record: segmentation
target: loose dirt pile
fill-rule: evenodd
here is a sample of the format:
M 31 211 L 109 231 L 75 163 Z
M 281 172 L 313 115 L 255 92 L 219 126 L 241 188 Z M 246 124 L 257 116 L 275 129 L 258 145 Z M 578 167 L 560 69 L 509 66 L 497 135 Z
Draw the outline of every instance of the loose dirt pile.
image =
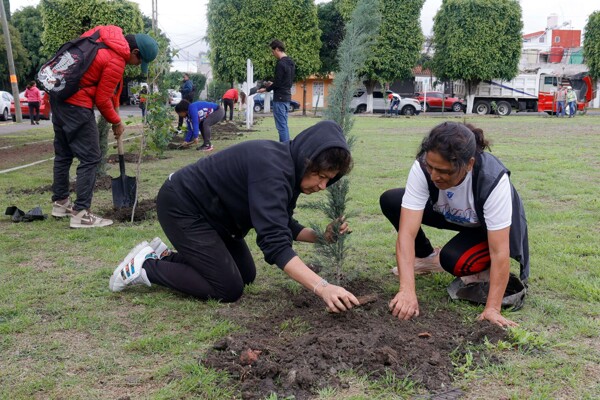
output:
M 225 310 L 223 317 L 235 320 L 242 326 L 244 333 L 234 334 L 217 342 L 201 361 L 204 365 L 228 372 L 232 380 L 239 383 L 243 399 L 261 399 L 273 392 L 282 399 L 291 396 L 298 400 L 312 398 L 318 389 L 325 387 L 343 388 L 348 385 L 338 378 L 338 372 L 352 369 L 360 374 L 369 375 L 370 380 L 378 380 L 391 371 L 400 381 L 406 377 L 415 382 L 420 389 L 431 393 L 446 392 L 452 387 L 453 359 L 463 361 L 467 344 L 483 344 L 485 336 L 492 344 L 505 337 L 505 330 L 488 323 L 461 324 L 461 316 L 447 311 L 433 311 L 421 306 L 421 316 L 411 321 L 399 321 L 391 315 L 388 309 L 389 296 L 377 294 L 377 301 L 338 315 L 327 313 L 321 300 L 307 291 L 296 295 L 290 292 L 271 293 L 272 298 L 260 298 L 266 295 L 245 295 L 241 301 Z M 355 282 L 353 292 L 358 295 L 377 293 L 378 288 L 370 282 Z M 246 305 L 264 304 L 270 310 L 261 316 L 254 310 L 245 309 Z M 482 353 L 474 354 L 473 368 L 482 362 Z

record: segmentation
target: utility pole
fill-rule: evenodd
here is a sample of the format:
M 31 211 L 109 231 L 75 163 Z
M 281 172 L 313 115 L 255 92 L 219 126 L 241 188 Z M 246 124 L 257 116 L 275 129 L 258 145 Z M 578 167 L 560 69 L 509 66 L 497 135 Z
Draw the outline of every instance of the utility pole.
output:
M 152 29 L 154 34 L 158 33 L 157 32 L 157 0 L 152 0 Z
M 22 116 L 20 104 L 19 92 L 17 78 L 15 70 L 14 62 L 11 43 L 6 11 L 3 0 L 0 0 L 0 12 L 2 21 L 2 26 L 6 44 L 7 54 L 7 59 L 9 67 L 10 79 L 12 92 L 14 99 L 15 108 L 16 122 L 21 123 L 22 121 Z

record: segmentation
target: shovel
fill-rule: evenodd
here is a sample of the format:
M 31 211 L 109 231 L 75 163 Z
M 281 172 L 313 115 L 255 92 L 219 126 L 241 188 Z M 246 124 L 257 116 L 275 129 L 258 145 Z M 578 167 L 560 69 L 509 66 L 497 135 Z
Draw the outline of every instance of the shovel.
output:
M 135 202 L 137 185 L 135 177 L 130 177 L 125 175 L 125 166 L 123 146 L 121 136 L 119 136 L 117 140 L 120 176 L 112 179 L 112 184 L 113 204 L 115 208 L 132 208 Z

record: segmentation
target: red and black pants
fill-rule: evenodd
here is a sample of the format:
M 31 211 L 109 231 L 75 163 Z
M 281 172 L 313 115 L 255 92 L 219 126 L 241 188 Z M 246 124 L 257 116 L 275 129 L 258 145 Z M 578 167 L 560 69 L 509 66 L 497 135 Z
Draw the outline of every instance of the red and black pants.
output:
M 445 270 L 455 276 L 466 276 L 480 272 L 489 268 L 491 264 L 489 248 L 486 230 L 480 227 L 466 227 L 448 222 L 440 213 L 434 211 L 432 205 L 428 203 L 423 213 L 422 224 L 428 226 L 440 229 L 458 231 L 457 235 L 444 245 L 440 253 L 440 263 Z M 402 199 L 405 192 L 404 188 L 387 190 L 380 196 L 380 205 L 383 213 L 398 232 L 401 210 Z M 415 241 L 415 257 L 424 258 L 431 254 L 434 250 L 423 229 L 419 228 Z

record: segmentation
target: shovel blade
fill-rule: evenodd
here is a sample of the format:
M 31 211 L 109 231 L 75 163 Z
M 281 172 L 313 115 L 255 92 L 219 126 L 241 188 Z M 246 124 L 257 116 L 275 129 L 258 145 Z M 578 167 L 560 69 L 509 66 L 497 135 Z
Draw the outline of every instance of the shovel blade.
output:
M 121 176 L 112 179 L 112 187 L 113 203 L 114 207 L 119 208 L 128 208 L 133 207 L 136 199 L 136 195 L 137 183 L 135 177 L 125 176 Z

